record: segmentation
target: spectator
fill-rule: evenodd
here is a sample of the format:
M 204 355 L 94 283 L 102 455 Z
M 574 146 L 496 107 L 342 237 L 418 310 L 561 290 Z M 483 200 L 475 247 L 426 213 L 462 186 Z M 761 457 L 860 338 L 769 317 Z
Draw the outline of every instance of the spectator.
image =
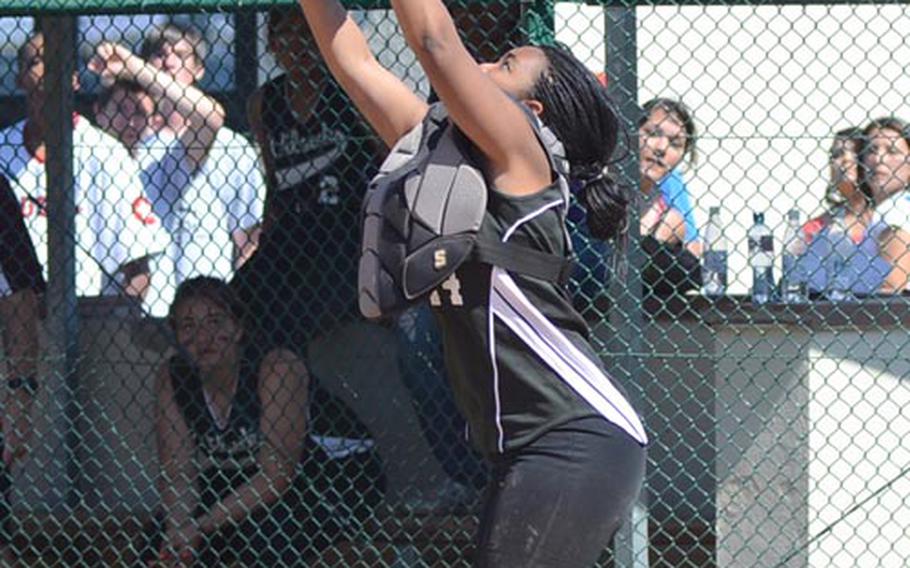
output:
M 20 205 L 6 178 L 0 174 L 0 277 L 6 282 L 9 293 L 0 298 L 0 323 L 2 327 L 2 342 L 6 363 L 4 371 L 5 393 L 3 405 L 0 474 L 0 548 L 4 565 L 14 565 L 14 554 L 10 547 L 12 536 L 12 520 L 9 499 L 12 480 L 10 468 L 25 456 L 32 430 L 31 413 L 37 387 L 38 329 L 40 295 L 44 292 L 45 282 L 34 248 L 22 218 Z
M 307 435 L 308 370 L 292 350 L 272 349 L 260 357 L 258 349 L 248 349 L 257 339 L 245 328 L 244 310 L 228 285 L 216 278 L 197 277 L 180 284 L 168 317 L 181 351 L 161 368 L 156 382 L 158 451 L 163 473 L 160 486 L 164 516 L 164 533 L 158 559 L 202 566 L 220 566 L 234 562 L 243 566 L 296 565 L 310 560 L 322 549 L 356 529 L 358 517 L 381 498 L 384 484 L 377 456 L 362 439 L 356 447 L 335 448 L 334 459 Z
M 694 153 L 696 130 L 692 114 L 682 102 L 665 98 L 658 98 L 647 102 L 643 108 L 645 113 L 639 125 L 639 158 L 641 191 L 642 197 L 640 204 L 641 215 L 640 222 L 641 245 L 646 257 L 642 275 L 646 295 L 653 294 L 664 297 L 698 288 L 700 284 L 700 267 L 697 257 L 701 251 L 688 192 L 678 168 L 685 157 Z
M 219 102 L 196 87 L 196 81 L 204 75 L 205 42 L 197 31 L 170 24 L 147 38 L 140 58 L 120 44 L 102 43 L 88 67 L 100 75 L 103 84 L 110 85 L 119 80 L 138 84 L 153 100 L 161 117 L 151 123 L 153 136 L 146 137 L 134 145 L 134 153 L 142 168 L 146 190 L 171 239 L 167 257 L 174 267 L 162 266 L 153 276 L 153 285 L 159 288 L 160 301 L 152 311 L 161 316 L 176 285 L 193 275 L 213 273 L 226 278 L 252 253 L 261 216 L 264 185 L 254 149 L 244 138 L 224 127 L 225 113 Z
M 144 142 L 163 127 L 163 118 L 157 113 L 154 100 L 138 83 L 118 80 L 101 92 L 94 106 L 95 118 L 97 126 L 121 142 L 135 159 L 142 157 L 140 153 Z
M 149 154 L 142 154 L 143 145 L 160 127 L 162 119 L 156 111 L 154 102 L 149 94 L 137 83 L 118 80 L 101 92 L 94 106 L 96 125 L 107 133 L 120 141 L 134 159 L 141 160 Z M 148 313 L 159 316 L 163 316 L 174 291 L 168 289 L 168 277 L 173 271 L 173 266 L 166 254 L 166 249 L 171 237 L 161 222 L 154 226 L 159 232 L 159 241 L 163 243 L 161 252 L 150 256 L 146 262 L 135 267 L 136 273 L 133 279 L 140 288 L 144 308 Z M 145 187 L 154 190 L 150 185 L 146 171 L 140 171 L 140 176 Z M 149 202 L 148 209 L 153 206 Z
M 259 249 L 238 272 L 231 285 L 255 318 L 257 347 L 264 352 L 277 347 L 291 350 L 305 360 L 310 342 L 339 330 L 340 324 L 354 320 L 357 261 L 359 256 L 358 225 L 362 195 L 375 167 L 375 147 L 358 114 L 315 58 L 308 30 L 298 6 L 271 8 L 268 17 L 268 46 L 285 73 L 259 88 L 248 102 L 250 125 L 261 149 L 268 187 L 265 215 Z M 365 438 L 370 434 L 351 409 L 322 386 L 317 377 L 311 377 L 311 420 L 321 431 L 337 440 Z M 351 345 L 351 352 L 370 353 L 366 345 Z
M 672 243 L 684 242 L 693 254 L 699 255 L 698 231 L 690 196 L 679 167 L 686 156 L 694 157 L 695 149 L 696 129 L 692 113 L 681 101 L 665 98 L 657 98 L 644 103 L 643 108 L 645 114 L 639 125 L 639 134 L 641 189 L 646 198 L 642 218 L 641 235 L 652 235 L 659 241 Z
M 138 293 L 139 286 L 127 277 L 137 272 L 133 267 L 145 257 L 162 249 L 165 245 L 158 237 L 159 220 L 151 211 L 143 190 L 135 164 L 121 144 L 93 126 L 80 114 L 73 115 L 73 163 L 76 215 L 75 222 L 76 288 L 79 295 L 113 294 L 128 290 Z M 45 134 L 50 125 L 45 124 L 44 36 L 39 31 L 27 40 L 18 53 L 17 84 L 26 94 L 26 118 L 0 132 L 0 167 L 14 189 L 41 265 L 46 266 L 48 233 L 46 203 Z M 0 293 L 9 293 L 8 283 L 0 282 Z
M 878 235 L 881 256 L 892 266 L 880 290 L 886 293 L 900 293 L 906 291 L 910 277 L 910 194 L 907 190 L 910 185 L 910 126 L 902 120 L 892 117 L 886 117 L 874 120 L 863 129 L 865 144 L 861 157 L 864 179 L 870 186 L 872 195 L 879 204 L 876 208 L 877 214 L 887 228 Z
M 268 46 L 285 73 L 257 89 L 248 102 L 250 124 L 262 152 L 268 180 L 265 219 L 259 249 L 233 282 L 244 301 L 256 306 L 255 313 L 262 315 L 261 327 L 274 343 L 300 350 L 312 339 L 355 317 L 355 291 L 359 253 L 358 226 L 362 194 L 376 168 L 376 145 L 353 106 L 326 72 L 318 58 L 298 6 L 271 9 L 268 19 Z
M 844 290 L 859 295 L 868 295 L 878 291 L 890 269 L 888 263 L 879 255 L 877 236 L 885 226 L 874 219 L 875 202 L 869 183 L 860 183 L 859 156 L 863 146 L 863 132 L 858 128 L 847 128 L 836 133 L 829 155 L 830 180 L 825 199 L 830 208 L 821 215 L 808 221 L 802 228 L 804 242 L 789 246 L 805 246 L 804 250 L 793 250 L 800 254 L 796 269 L 807 277 L 809 292 L 814 295 L 822 294 L 832 286 L 835 279 L 839 279 Z M 833 254 L 846 255 L 843 264 L 831 262 Z M 838 251 L 834 248 L 840 243 L 850 243 Z

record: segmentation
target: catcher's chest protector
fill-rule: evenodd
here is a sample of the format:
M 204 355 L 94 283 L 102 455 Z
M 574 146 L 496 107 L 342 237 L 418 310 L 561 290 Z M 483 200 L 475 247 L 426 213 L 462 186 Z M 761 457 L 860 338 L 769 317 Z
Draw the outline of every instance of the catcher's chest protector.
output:
M 439 286 L 469 257 L 478 258 L 477 251 L 498 248 L 500 243 L 478 243 L 478 233 L 485 216 L 487 201 L 487 186 L 482 173 L 468 157 L 471 145 L 467 138 L 450 123 L 445 107 L 436 103 L 430 109 L 424 121 L 399 140 L 368 187 L 364 202 L 362 225 L 362 246 L 358 277 L 359 307 L 366 319 L 377 319 L 397 314 Z M 566 270 L 564 258 L 542 259 L 547 269 L 545 276 L 561 277 Z

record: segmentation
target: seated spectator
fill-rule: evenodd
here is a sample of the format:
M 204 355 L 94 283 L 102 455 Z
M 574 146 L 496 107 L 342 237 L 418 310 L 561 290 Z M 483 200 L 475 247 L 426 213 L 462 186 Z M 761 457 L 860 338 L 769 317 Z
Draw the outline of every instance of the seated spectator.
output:
M 249 142 L 224 126 L 225 113 L 221 104 L 198 88 L 195 83 L 204 75 L 205 44 L 199 32 L 170 24 L 147 37 L 140 58 L 122 45 L 107 43 L 100 44 L 88 67 L 100 76 L 102 84 L 110 85 L 118 80 L 136 84 L 147 93 L 159 114 L 148 126 L 149 136 L 133 141 L 134 155 L 141 165 L 145 189 L 170 236 L 167 258 L 172 266 L 162 266 L 153 276 L 152 286 L 159 288 L 160 301 L 152 311 L 157 315 L 163 314 L 176 285 L 193 275 L 213 273 L 226 278 L 253 253 L 257 236 L 265 188 L 255 150 Z
M 378 458 L 370 440 L 325 439 L 307 435 L 308 373 L 301 359 L 290 350 L 274 349 L 259 356 L 254 337 L 246 330 L 244 312 L 227 284 L 216 278 L 198 277 L 185 281 L 178 289 L 168 318 L 181 351 L 160 368 L 156 383 L 158 448 L 162 471 L 160 487 L 164 518 L 157 548 L 162 562 L 175 561 L 201 566 L 219 566 L 235 562 L 240 566 L 307 565 L 325 548 L 357 529 L 358 523 L 382 497 L 384 483 Z
M 45 289 L 45 283 L 35 250 L 21 216 L 21 208 L 6 178 L 0 174 L 0 279 L 6 282 L 9 293 L 0 297 L 0 324 L 2 328 L 2 345 L 6 361 L 3 376 L 5 391 L 3 402 L 0 475 L 0 557 L 5 565 L 14 565 L 15 555 L 11 548 L 12 516 L 10 507 L 11 467 L 26 456 L 32 431 L 31 413 L 37 386 L 38 333 L 41 295 Z
M 700 253 L 697 226 L 689 192 L 679 168 L 686 156 L 694 157 L 696 134 L 696 128 L 692 114 L 682 102 L 666 98 L 657 98 L 644 103 L 643 108 L 645 114 L 639 125 L 639 134 L 641 189 L 644 199 L 641 221 L 641 236 L 651 235 L 661 242 L 673 243 L 682 242 L 696 255 Z
M 873 120 L 863 131 L 865 143 L 861 158 L 865 181 L 869 184 L 872 194 L 877 202 L 876 213 L 886 227 L 878 235 L 880 254 L 892 267 L 880 290 L 886 293 L 900 293 L 906 291 L 910 280 L 910 186 L 910 126 L 902 120 L 892 117 Z
M 150 94 L 137 83 L 123 80 L 117 80 L 100 93 L 94 105 L 95 121 L 99 128 L 120 141 L 135 159 L 142 157 L 141 150 L 147 138 L 154 136 L 163 126 L 163 119 L 156 111 L 156 105 Z
M 687 189 L 678 170 L 684 158 L 694 152 L 696 132 L 693 116 L 682 102 L 659 97 L 644 104 L 645 115 L 639 125 L 639 159 L 641 191 L 640 212 L 641 245 L 646 257 L 642 275 L 646 295 L 668 296 L 699 288 L 701 279 L 699 261 L 700 245 Z
M 76 290 L 79 295 L 117 294 L 127 290 L 141 290 L 128 277 L 135 274 L 132 265 L 167 246 L 159 237 L 160 220 L 153 214 L 144 193 L 135 163 L 119 142 L 91 125 L 81 114 L 73 116 L 73 166 L 76 213 L 75 222 Z M 17 84 L 26 94 L 26 118 L 0 132 L 0 169 L 13 187 L 41 265 L 46 267 L 48 236 L 46 201 L 45 135 L 50 126 L 45 124 L 44 37 L 40 31 L 27 40 L 18 53 Z M 8 283 L 0 282 L 0 293 L 8 293 Z
M 806 276 L 810 295 L 822 295 L 833 286 L 855 295 L 869 295 L 878 291 L 890 269 L 889 264 L 879 255 L 877 237 L 884 227 L 874 217 L 875 201 L 869 184 L 860 181 L 859 157 L 863 147 L 863 132 L 857 128 L 847 128 L 836 133 L 829 155 L 830 180 L 825 200 L 829 207 L 826 212 L 804 224 L 802 230 L 802 241 L 791 245 L 803 249 L 793 251 L 799 255 L 795 270 Z
M 101 92 L 94 106 L 95 120 L 99 128 L 120 141 L 135 160 L 143 160 L 149 155 L 142 150 L 148 139 L 160 128 L 162 119 L 156 112 L 154 102 L 149 94 L 137 83 L 118 80 Z M 146 311 L 153 315 L 162 316 L 166 314 L 166 307 L 172 299 L 173 290 L 169 290 L 167 282 L 173 271 L 173 265 L 166 256 L 170 235 L 160 221 L 149 229 L 157 229 L 159 242 L 164 243 L 160 252 L 151 256 L 144 262 L 134 267 L 136 272 L 132 279 Z M 140 171 L 144 187 L 155 192 L 146 171 Z M 152 205 L 150 201 L 146 207 L 151 211 Z

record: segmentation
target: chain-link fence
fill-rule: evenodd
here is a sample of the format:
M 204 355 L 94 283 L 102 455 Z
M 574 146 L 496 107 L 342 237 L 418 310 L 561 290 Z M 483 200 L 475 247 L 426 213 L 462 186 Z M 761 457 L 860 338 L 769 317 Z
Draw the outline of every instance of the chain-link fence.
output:
M 384 566 L 469 566 L 487 468 L 471 446 L 446 380 L 438 332 L 428 310 L 416 307 L 393 322 L 367 324 L 357 315 L 355 293 L 362 193 L 386 150 L 329 76 L 294 4 L 58 2 L 39 6 L 8 0 L 0 4 L 0 168 L 4 218 L 0 312 L 5 355 L 3 561 L 39 566 L 229 565 Z M 468 48 L 483 61 L 528 41 L 561 41 L 602 78 L 613 98 L 626 132 L 611 169 L 639 194 L 625 249 L 590 238 L 574 205 L 569 216 L 577 266 L 569 288 L 609 372 L 621 379 L 643 411 L 651 439 L 645 488 L 628 522 L 602 556 L 600 566 L 904 567 L 910 558 L 910 455 L 903 440 L 910 433 L 906 283 L 910 260 L 910 132 L 907 106 L 910 15 L 905 4 L 694 5 L 479 1 L 449 4 Z M 425 98 L 434 96 L 385 2 L 347 3 L 378 59 Z M 167 558 L 168 552 L 193 549 L 196 558 Z

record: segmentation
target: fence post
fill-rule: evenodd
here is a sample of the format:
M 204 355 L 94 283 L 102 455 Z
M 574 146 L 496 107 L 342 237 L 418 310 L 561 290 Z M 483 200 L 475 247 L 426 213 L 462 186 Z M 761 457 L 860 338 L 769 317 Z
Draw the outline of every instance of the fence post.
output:
M 618 180 L 636 193 L 640 184 L 639 177 L 637 126 L 640 113 L 637 89 L 637 54 L 635 5 L 629 6 L 609 6 L 605 8 L 605 36 L 608 89 L 619 113 L 621 126 L 628 135 L 628 148 L 623 147 L 625 141 L 621 136 L 616 155 L 622 158 L 613 168 Z M 645 261 L 639 243 L 639 210 L 633 206 L 629 213 L 627 271 L 626 278 L 614 277 L 611 283 L 611 317 L 624 353 L 620 353 L 617 360 L 632 397 L 642 401 L 643 386 L 641 382 L 645 376 L 642 357 L 643 333 L 641 269 Z M 648 515 L 646 503 L 647 488 L 645 487 L 631 514 L 617 534 L 614 549 L 614 562 L 618 568 L 643 568 L 648 566 Z M 621 251 L 616 250 L 620 257 L 617 267 L 621 264 Z M 638 407 L 644 412 L 643 404 Z
M 46 124 L 58 126 L 45 131 L 46 150 L 48 250 L 48 289 L 47 293 L 50 378 L 48 382 L 50 411 L 55 415 L 55 428 L 63 442 L 62 461 L 53 465 L 61 470 L 63 484 L 51 483 L 58 490 L 55 499 L 62 496 L 66 505 L 72 506 L 79 502 L 77 449 L 79 441 L 75 426 L 80 416 L 76 398 L 77 379 L 75 371 L 78 355 L 78 322 L 75 280 L 75 202 L 73 160 L 73 120 L 74 104 L 72 78 L 75 70 L 75 41 L 76 17 L 69 15 L 41 17 L 44 46 L 46 105 L 44 109 Z M 56 416 L 58 408 L 63 414 Z
M 550 43 L 555 39 L 555 23 L 554 4 L 553 0 L 521 0 L 522 6 L 522 26 L 524 29 L 525 35 L 531 43 L 541 43 L 545 44 Z

